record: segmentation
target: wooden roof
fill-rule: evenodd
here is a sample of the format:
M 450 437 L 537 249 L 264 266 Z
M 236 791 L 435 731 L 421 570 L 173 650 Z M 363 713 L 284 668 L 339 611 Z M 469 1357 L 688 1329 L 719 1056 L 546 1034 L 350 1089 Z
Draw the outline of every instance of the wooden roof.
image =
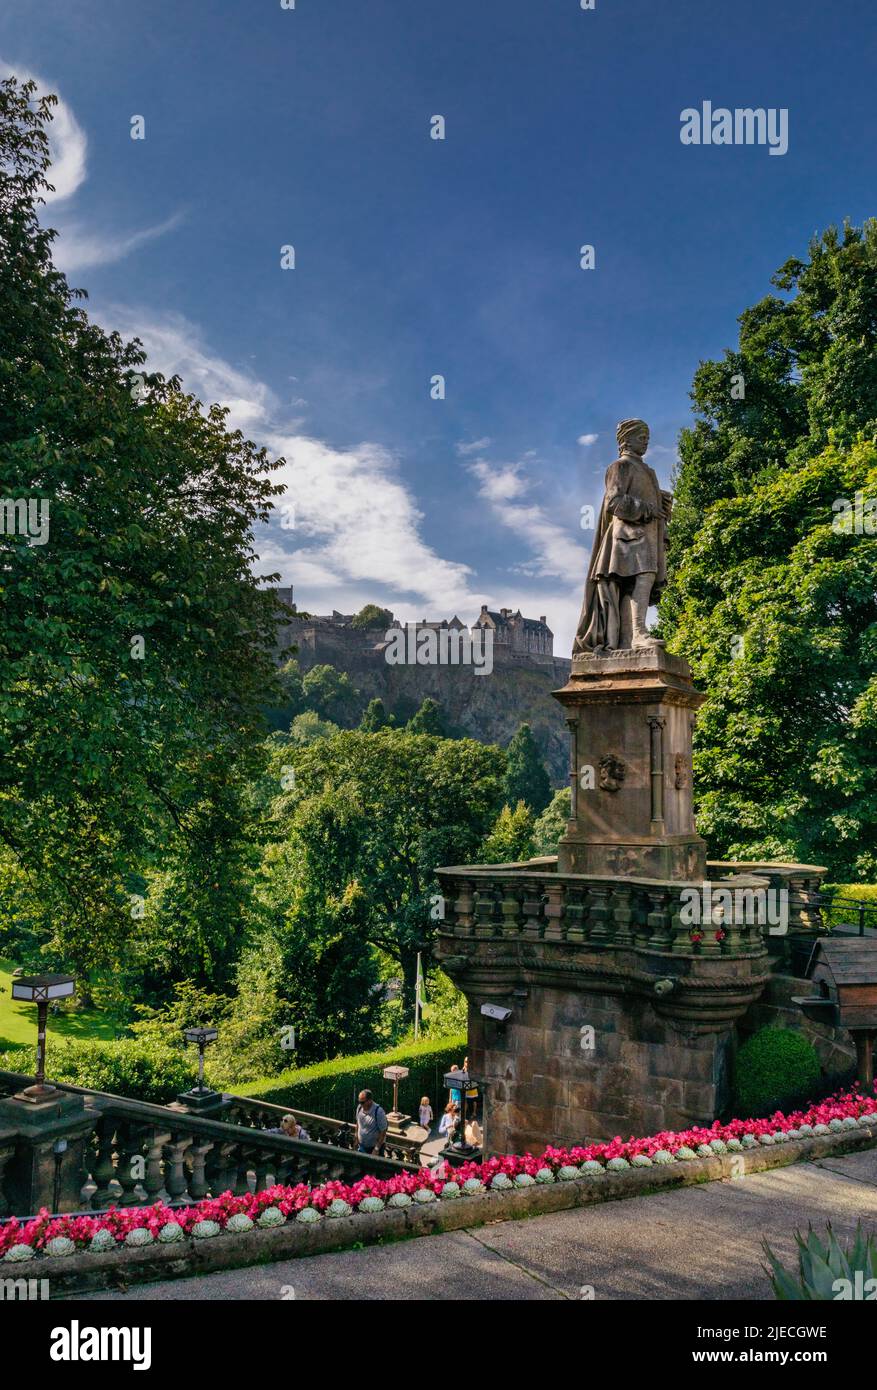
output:
M 877 939 L 847 937 L 834 940 L 820 940 L 815 944 L 808 968 L 808 975 L 812 975 L 814 969 L 819 962 L 827 964 L 837 984 L 877 983 Z

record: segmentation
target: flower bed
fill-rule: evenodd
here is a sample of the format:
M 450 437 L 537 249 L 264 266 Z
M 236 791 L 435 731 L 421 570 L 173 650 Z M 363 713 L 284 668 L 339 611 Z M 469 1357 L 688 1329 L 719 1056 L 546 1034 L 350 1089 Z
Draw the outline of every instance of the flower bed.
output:
M 352 1185 L 333 1180 L 316 1188 L 278 1185 L 258 1193 L 236 1196 L 228 1192 L 181 1209 L 163 1205 L 109 1210 L 99 1215 L 53 1215 L 45 1209 L 26 1223 L 12 1217 L 0 1226 L 0 1255 L 5 1263 L 23 1263 L 39 1255 L 52 1260 L 84 1252 L 98 1254 L 114 1249 L 172 1245 L 189 1237 L 199 1243 L 224 1233 L 243 1234 L 256 1228 L 266 1230 L 294 1221 L 310 1224 L 366 1213 L 461 1199 L 484 1191 L 506 1192 L 571 1180 L 598 1180 L 603 1174 L 632 1174 L 646 1168 L 734 1153 L 877 1125 L 877 1100 L 852 1090 L 788 1115 L 777 1112 L 768 1119 L 742 1120 L 623 1141 L 619 1136 L 610 1141 L 569 1148 L 547 1147 L 541 1155 L 508 1155 L 458 1167 L 446 1178 L 426 1169 L 384 1180 L 369 1176 Z

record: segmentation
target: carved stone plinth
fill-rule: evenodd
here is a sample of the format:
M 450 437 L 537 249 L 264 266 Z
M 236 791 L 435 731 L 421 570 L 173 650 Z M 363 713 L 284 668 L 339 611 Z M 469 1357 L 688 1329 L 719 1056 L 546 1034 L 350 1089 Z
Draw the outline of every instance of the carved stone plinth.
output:
M 657 645 L 599 657 L 575 656 L 569 683 L 554 695 L 565 707 L 571 735 L 571 817 L 559 847 L 558 871 L 586 874 L 636 876 L 676 880 L 703 880 L 706 875 L 706 845 L 695 830 L 692 806 L 692 730 L 696 712 L 705 697 L 694 688 L 688 663 Z

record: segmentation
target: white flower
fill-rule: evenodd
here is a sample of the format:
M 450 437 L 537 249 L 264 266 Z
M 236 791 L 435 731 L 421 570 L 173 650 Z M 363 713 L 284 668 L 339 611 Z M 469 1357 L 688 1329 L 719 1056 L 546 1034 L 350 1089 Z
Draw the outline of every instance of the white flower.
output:
M 411 1198 L 409 1194 L 403 1192 L 399 1192 L 394 1194 L 389 1198 L 388 1205 L 394 1208 L 401 1208 L 406 1207 L 411 1204 Z
M 89 1251 L 92 1253 L 101 1253 L 116 1247 L 117 1242 L 111 1232 L 105 1228 L 101 1228 L 96 1231 L 89 1244 Z
M 10 1263 L 17 1263 L 26 1261 L 34 1258 L 36 1253 L 32 1247 L 28 1245 L 19 1243 L 10 1247 L 3 1258 Z
M 75 1245 L 73 1241 L 67 1237 L 59 1236 L 47 1242 L 45 1249 L 45 1253 L 52 1257 L 66 1257 L 75 1253 Z
M 151 1244 L 153 1240 L 152 1232 L 146 1227 L 134 1228 L 128 1231 L 124 1239 L 124 1244 L 129 1247 L 136 1248 L 145 1246 Z
M 245 1213 L 241 1212 L 232 1215 L 228 1220 L 225 1228 L 227 1232 L 236 1233 L 244 1233 L 254 1229 L 254 1221 Z
M 269 1206 L 264 1209 L 257 1219 L 257 1224 L 260 1228 L 265 1229 L 276 1227 L 285 1223 L 286 1219 L 282 1211 L 275 1206 Z
M 313 1224 L 321 1219 L 321 1213 L 316 1209 L 312 1207 L 303 1207 L 296 1215 L 296 1221 L 306 1224 Z
M 461 1191 L 459 1184 L 454 1181 L 448 1181 L 443 1186 L 441 1193 L 442 1199 L 450 1199 L 459 1198 Z
M 191 1235 L 196 1239 L 205 1239 L 212 1238 L 219 1235 L 221 1228 L 217 1222 L 210 1220 L 202 1220 L 195 1223 L 191 1229 Z
M 372 1213 L 384 1210 L 385 1203 L 380 1197 L 374 1196 L 367 1196 L 359 1202 L 359 1212 Z

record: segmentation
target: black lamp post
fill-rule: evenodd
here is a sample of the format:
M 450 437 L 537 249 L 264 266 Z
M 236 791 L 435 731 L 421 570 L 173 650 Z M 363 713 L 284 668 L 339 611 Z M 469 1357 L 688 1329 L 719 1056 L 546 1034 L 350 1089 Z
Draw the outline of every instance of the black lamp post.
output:
M 187 1041 L 197 1044 L 199 1049 L 198 1080 L 198 1086 L 192 1090 L 202 1095 L 208 1092 L 204 1085 L 204 1057 L 206 1045 L 218 1039 L 218 1029 L 211 1027 L 194 1027 L 184 1030 L 184 1036 Z
M 449 1090 L 458 1093 L 457 1106 L 458 1104 L 460 1130 L 457 1142 L 448 1141 L 447 1149 L 459 1154 L 464 1155 L 474 1152 L 472 1146 L 466 1142 L 465 1133 L 465 1093 L 473 1085 L 467 1072 L 457 1070 L 446 1073 L 444 1077 L 444 1084 Z
M 46 974 L 31 976 L 22 976 L 12 981 L 12 998 L 38 1004 L 38 1018 L 37 1064 L 34 1084 L 18 1094 L 15 1098 L 36 1103 L 54 1098 L 57 1094 L 56 1088 L 45 1083 L 46 1039 L 47 1016 L 50 1003 L 58 999 L 73 996 L 75 989 L 75 980 L 71 976 L 59 974 Z

